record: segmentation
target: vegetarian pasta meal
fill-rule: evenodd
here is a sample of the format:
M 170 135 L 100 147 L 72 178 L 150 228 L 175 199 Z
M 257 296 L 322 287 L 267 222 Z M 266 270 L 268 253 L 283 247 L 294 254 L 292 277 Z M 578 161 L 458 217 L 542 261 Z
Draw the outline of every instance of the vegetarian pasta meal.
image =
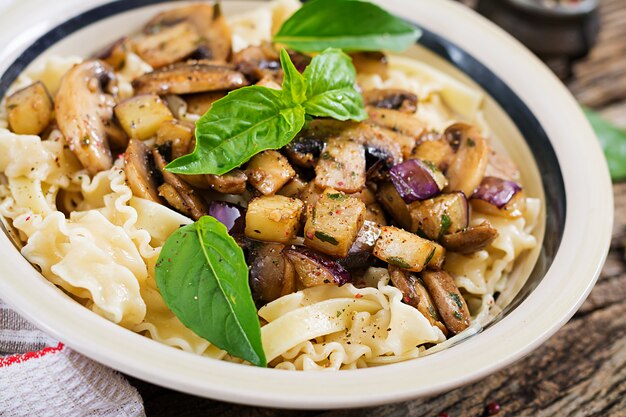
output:
M 476 333 L 487 320 L 497 295 L 509 286 L 507 278 L 520 254 L 538 245 L 532 233 L 540 212 L 540 201 L 525 194 L 518 169 L 505 154 L 495 152 L 489 128 L 482 115 L 482 93 L 421 62 L 395 55 L 414 43 L 420 31 L 370 3 L 352 0 L 315 0 L 301 7 L 297 1 L 279 0 L 233 17 L 222 14 L 220 4 L 196 3 L 161 11 L 143 26 L 90 57 L 56 57 L 37 63 L 21 75 L 3 101 L 0 131 L 0 212 L 8 228 L 23 245 L 20 252 L 50 281 L 82 305 L 112 322 L 165 344 L 208 357 L 284 369 L 352 369 L 397 362 L 425 355 L 444 341 Z

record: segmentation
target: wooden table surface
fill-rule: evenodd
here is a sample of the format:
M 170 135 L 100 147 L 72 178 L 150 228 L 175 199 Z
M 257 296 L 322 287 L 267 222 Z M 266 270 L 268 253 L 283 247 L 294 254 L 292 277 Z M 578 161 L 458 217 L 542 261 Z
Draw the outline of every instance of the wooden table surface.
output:
M 487 406 L 496 402 L 501 408 L 499 416 L 626 416 L 626 289 L 626 264 L 624 260 L 624 242 L 626 238 L 626 183 L 617 183 L 614 187 L 616 213 L 611 250 L 596 287 L 573 319 L 549 340 L 529 356 L 506 369 L 477 382 L 436 397 L 365 409 L 325 411 L 299 411 L 277 410 L 240 406 L 190 396 L 131 379 L 143 397 L 148 416 L 259 416 L 270 417 L 303 416 L 346 417 L 369 416 L 436 416 L 443 412 L 452 417 L 488 415 Z M 626 0 L 601 0 L 602 28 L 597 46 L 586 59 L 575 66 L 575 78 L 567 85 L 582 103 L 593 107 L 622 127 L 626 128 Z

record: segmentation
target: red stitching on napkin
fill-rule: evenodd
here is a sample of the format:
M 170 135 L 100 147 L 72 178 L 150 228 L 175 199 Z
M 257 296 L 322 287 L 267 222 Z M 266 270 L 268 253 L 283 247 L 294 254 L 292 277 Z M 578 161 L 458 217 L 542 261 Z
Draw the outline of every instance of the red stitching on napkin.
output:
M 22 363 L 32 359 L 40 358 L 48 354 L 52 353 L 56 353 L 60 351 L 64 348 L 64 343 L 60 343 L 55 347 L 47 347 L 41 350 L 32 352 L 28 352 L 24 354 L 18 354 L 5 357 L 0 357 L 0 368 L 11 365 L 16 364 Z

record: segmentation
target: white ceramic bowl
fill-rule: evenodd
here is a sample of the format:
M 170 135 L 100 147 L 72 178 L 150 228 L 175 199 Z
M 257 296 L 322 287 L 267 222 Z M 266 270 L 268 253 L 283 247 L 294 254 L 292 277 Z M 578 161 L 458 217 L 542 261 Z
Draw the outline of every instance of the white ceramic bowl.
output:
M 408 52 L 466 82 L 472 79 L 490 95 L 484 109 L 507 150 L 523 171 L 524 182 L 533 195 L 545 197 L 546 218 L 544 245 L 517 268 L 528 274 L 539 258 L 529 280 L 502 315 L 481 333 L 439 353 L 403 363 L 349 372 L 288 372 L 244 366 L 200 357 L 158 343 L 113 324 L 77 304 L 41 276 L 22 256 L 4 234 L 0 234 L 0 296 L 36 325 L 79 352 L 120 371 L 163 386 L 220 400 L 273 407 L 306 408 L 360 407 L 436 394 L 484 377 L 529 353 L 558 329 L 573 315 L 593 286 L 608 252 L 613 215 L 612 190 L 606 164 L 593 132 L 573 98 L 543 64 L 505 33 L 464 7 L 447 0 L 388 0 L 379 2 L 389 10 L 426 29 L 421 45 Z M 20 2 L 0 17 L 0 44 L 7 46 L 0 52 L 0 95 L 24 67 L 40 55 L 87 55 L 137 27 L 158 10 L 173 6 L 154 0 L 124 0 L 101 6 L 102 0 L 87 3 L 75 0 L 60 2 L 33 0 Z M 226 7 L 236 9 L 243 4 L 226 1 Z

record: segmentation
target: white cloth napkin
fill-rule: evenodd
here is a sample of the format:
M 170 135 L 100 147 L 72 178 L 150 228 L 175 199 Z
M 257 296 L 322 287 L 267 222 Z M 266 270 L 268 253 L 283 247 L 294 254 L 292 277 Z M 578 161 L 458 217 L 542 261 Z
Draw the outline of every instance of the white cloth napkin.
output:
M 100 417 L 134 417 L 145 416 L 142 399 L 136 389 L 120 374 L 77 353 L 37 329 L 0 300 L 0 415 L 6 417 L 38 416 L 45 417 L 85 416 Z

